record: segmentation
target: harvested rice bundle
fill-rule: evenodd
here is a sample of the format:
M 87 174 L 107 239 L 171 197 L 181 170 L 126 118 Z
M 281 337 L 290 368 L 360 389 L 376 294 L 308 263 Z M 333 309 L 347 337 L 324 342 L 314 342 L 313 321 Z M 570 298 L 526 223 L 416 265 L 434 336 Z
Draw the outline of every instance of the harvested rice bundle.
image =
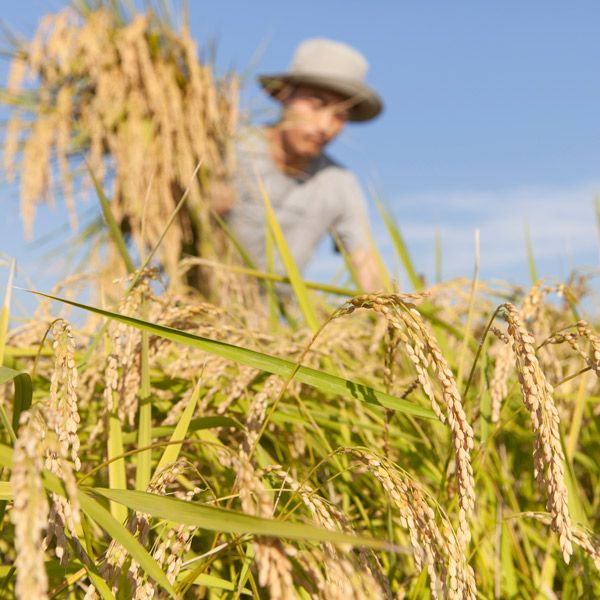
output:
M 6 96 L 13 109 L 4 140 L 4 167 L 10 180 L 19 174 L 21 209 L 26 233 L 31 236 L 36 208 L 41 202 L 52 203 L 57 187 L 66 200 L 72 227 L 77 227 L 76 206 L 81 199 L 80 188 L 87 180 L 87 173 L 81 166 L 84 160 L 99 181 L 112 182 L 112 210 L 124 232 L 131 235 L 141 253 L 155 244 L 182 193 L 189 186 L 189 196 L 179 216 L 179 227 L 172 227 L 161 246 L 162 262 L 171 278 L 177 276 L 177 264 L 183 252 L 198 254 L 206 250 L 206 240 L 200 239 L 209 229 L 208 187 L 213 179 L 224 177 L 231 167 L 229 147 L 237 119 L 237 80 L 233 75 L 217 80 L 210 65 L 199 62 L 196 46 L 185 25 L 178 31 L 151 12 L 123 19 L 123 8 L 107 1 L 94 9 L 67 9 L 43 18 L 32 41 L 15 47 Z

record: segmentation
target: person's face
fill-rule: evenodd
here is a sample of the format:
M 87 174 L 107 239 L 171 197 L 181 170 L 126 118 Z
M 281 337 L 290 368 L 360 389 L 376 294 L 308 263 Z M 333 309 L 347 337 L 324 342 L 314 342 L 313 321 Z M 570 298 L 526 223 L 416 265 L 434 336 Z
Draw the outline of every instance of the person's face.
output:
M 309 158 L 319 155 L 324 147 L 338 135 L 348 120 L 349 101 L 340 95 L 330 91 L 312 87 L 301 85 L 295 87 L 284 93 L 280 99 L 283 107 L 282 119 L 280 124 L 284 143 L 287 151 L 297 156 Z

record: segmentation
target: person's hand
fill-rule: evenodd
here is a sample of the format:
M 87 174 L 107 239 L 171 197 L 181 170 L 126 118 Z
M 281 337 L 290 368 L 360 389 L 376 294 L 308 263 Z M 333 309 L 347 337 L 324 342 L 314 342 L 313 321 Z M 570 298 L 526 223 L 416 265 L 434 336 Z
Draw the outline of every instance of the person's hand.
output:
M 374 292 L 383 289 L 383 282 L 379 270 L 379 266 L 376 257 L 370 249 L 360 249 L 351 253 L 349 258 L 355 271 L 360 284 L 362 288 L 365 292 Z
M 224 216 L 230 211 L 235 203 L 235 194 L 233 189 L 229 183 L 224 179 L 216 179 L 211 182 L 208 191 L 208 195 L 211 207 L 219 216 Z

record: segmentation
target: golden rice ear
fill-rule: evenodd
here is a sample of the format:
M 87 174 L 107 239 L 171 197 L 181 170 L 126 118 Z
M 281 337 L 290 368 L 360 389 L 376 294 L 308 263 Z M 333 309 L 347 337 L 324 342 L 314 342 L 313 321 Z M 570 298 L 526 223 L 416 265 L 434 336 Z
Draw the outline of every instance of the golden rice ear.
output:
M 36 209 L 42 203 L 52 203 L 55 190 L 64 197 L 72 226 L 76 227 L 77 209 L 89 184 L 85 171 L 74 167 L 84 158 L 99 182 L 112 181 L 111 208 L 118 223 L 127 223 L 131 237 L 141 255 L 158 240 L 164 224 L 191 180 L 190 196 L 176 226 L 171 228 L 160 249 L 160 259 L 171 280 L 177 282 L 177 265 L 184 248 L 195 255 L 207 250 L 206 239 L 199 239 L 210 231 L 208 184 L 213 174 L 228 174 L 233 164 L 231 143 L 237 124 L 238 83 L 234 75 L 217 79 L 211 65 L 199 62 L 196 46 L 187 29 L 176 31 L 153 14 L 138 14 L 123 23 L 116 8 L 103 7 L 78 13 L 73 8 L 44 17 L 32 41 L 19 48 L 11 68 L 9 91 L 15 107 L 9 120 L 3 158 L 8 172 L 19 176 L 21 212 L 26 232 L 31 236 Z M 109 257 L 99 257 L 97 267 L 114 279 L 118 257 L 109 247 Z M 191 177 L 199 162 L 203 161 L 200 177 Z M 161 39 L 161 48 L 151 41 Z M 30 98 L 37 99 L 30 110 Z
M 38 404 L 22 414 L 19 436 L 15 445 L 11 481 L 14 498 L 14 506 L 10 516 L 16 530 L 14 534 L 16 577 L 15 593 L 18 598 L 33 597 L 45 598 L 48 590 L 48 580 L 44 563 L 45 557 L 43 542 L 43 533 L 47 526 L 50 506 L 42 483 L 42 472 L 46 449 L 45 442 L 47 431 L 47 425 L 42 413 L 42 407 Z
M 541 489 L 546 491 L 548 498 L 547 507 L 552 516 L 552 529 L 558 534 L 561 551 L 565 562 L 568 563 L 573 552 L 572 543 L 572 527 L 568 504 L 568 495 L 564 472 L 565 459 L 560 438 L 560 419 L 553 397 L 553 391 L 540 366 L 535 350 L 535 339 L 523 324 L 518 310 L 510 302 L 502 305 L 508 324 L 508 334 L 513 340 L 513 348 L 524 403 L 530 414 L 534 439 L 534 476 Z
M 458 540 L 464 549 L 472 538 L 468 522 L 474 513 L 475 503 L 475 487 L 471 457 L 471 453 L 474 447 L 474 432 L 466 416 L 454 375 L 436 340 L 413 301 L 421 299 L 428 295 L 424 291 L 412 294 L 367 294 L 354 297 L 335 312 L 332 318 L 338 318 L 361 308 L 372 310 L 386 319 L 398 338 L 398 343 L 405 351 L 415 370 L 419 384 L 430 401 L 432 409 L 442 423 L 448 423 L 452 433 L 452 440 L 458 486 L 459 508 L 459 523 Z M 430 368 L 434 373 L 441 389 L 441 394 L 437 393 L 430 375 Z
M 436 523 L 436 516 L 421 488 L 414 482 L 408 474 L 395 467 L 390 461 L 366 449 L 346 448 L 344 452 L 361 462 L 372 476 L 382 485 L 391 503 L 399 512 L 401 525 L 408 530 L 417 572 L 426 567 L 429 575 L 432 598 L 459 598 L 469 600 L 474 600 L 477 596 L 474 572 L 466 558 L 460 531 L 456 535 L 447 517 L 442 514 L 440 523 Z

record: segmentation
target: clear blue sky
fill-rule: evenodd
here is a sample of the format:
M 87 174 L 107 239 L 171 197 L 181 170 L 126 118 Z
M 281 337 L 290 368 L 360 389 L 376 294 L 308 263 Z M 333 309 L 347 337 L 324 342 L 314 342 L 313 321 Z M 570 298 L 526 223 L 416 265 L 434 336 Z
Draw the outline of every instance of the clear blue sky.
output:
M 471 275 L 473 259 L 473 230 L 481 229 L 481 256 L 483 277 L 527 281 L 523 223 L 528 220 L 540 274 L 564 278 L 574 265 L 598 266 L 598 241 L 592 197 L 600 188 L 600 81 L 599 2 L 511 1 L 479 2 L 310 0 L 302 2 L 222 0 L 209 2 L 189 0 L 192 31 L 201 46 L 211 39 L 217 41 L 218 67 L 251 68 L 243 102 L 257 112 L 269 106 L 254 83 L 253 74 L 284 71 L 296 44 L 306 37 L 327 36 L 357 46 L 372 63 L 368 79 L 386 101 L 385 113 L 371 124 L 350 126 L 330 152 L 358 174 L 365 187 L 372 179 L 391 204 L 420 271 L 432 279 L 435 228 L 440 229 L 444 254 L 443 276 Z M 18 257 L 23 271 L 37 278 L 42 275 L 35 251 L 23 244 L 14 189 L 0 184 L 0 192 L 7 216 L 0 224 L 0 250 Z M 13 28 L 30 36 L 40 16 L 67 3 L 54 0 L 22 0 L 17 3 L 3 3 L 2 19 Z M 338 264 L 326 244 L 309 270 L 310 277 L 329 278 Z M 64 220 L 60 209 L 41 212 L 36 224 L 37 235 Z M 374 230 L 387 257 L 390 245 L 373 210 Z M 44 262 L 42 282 L 46 282 L 55 264 Z M 259 64 L 249 65 L 261 47 Z M 0 77 L 5 81 L 7 65 L 1 64 Z

